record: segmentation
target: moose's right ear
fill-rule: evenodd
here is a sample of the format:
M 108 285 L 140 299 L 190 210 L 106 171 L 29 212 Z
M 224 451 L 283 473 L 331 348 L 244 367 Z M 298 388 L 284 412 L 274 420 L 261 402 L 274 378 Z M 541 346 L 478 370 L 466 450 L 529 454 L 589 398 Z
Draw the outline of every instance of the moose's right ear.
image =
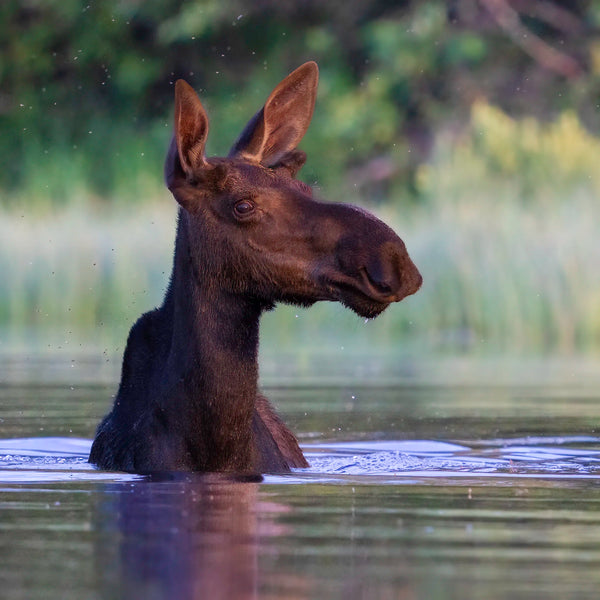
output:
M 240 157 L 270 167 L 277 165 L 283 157 L 294 151 L 308 129 L 314 110 L 318 81 L 318 68 L 315 62 L 310 61 L 295 70 L 276 86 L 263 107 L 249 122 L 229 153 L 229 157 Z
M 200 169 L 206 166 L 205 147 L 209 128 L 207 115 L 195 91 L 183 80 L 178 80 L 175 85 L 175 104 L 174 135 L 167 156 L 165 164 L 165 177 L 167 185 L 170 189 L 175 186 L 178 179 L 183 176 L 188 180 L 193 180 Z

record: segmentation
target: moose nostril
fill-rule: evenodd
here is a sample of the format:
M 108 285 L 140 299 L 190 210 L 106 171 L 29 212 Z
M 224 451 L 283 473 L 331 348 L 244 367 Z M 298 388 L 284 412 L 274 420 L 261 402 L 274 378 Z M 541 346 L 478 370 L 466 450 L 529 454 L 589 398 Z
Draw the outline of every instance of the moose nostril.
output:
M 372 281 L 377 288 L 380 292 L 387 295 L 391 295 L 392 293 L 392 286 L 388 283 L 384 281 Z
M 396 278 L 390 273 L 386 273 L 386 270 L 380 262 L 374 264 L 370 264 L 364 271 L 370 284 L 381 294 L 386 296 L 390 296 L 394 294 L 396 286 Z
M 367 262 L 364 271 L 369 283 L 374 291 L 383 296 L 389 299 L 399 297 L 404 295 L 401 290 L 405 286 L 407 273 L 405 269 L 406 261 L 410 262 L 404 246 L 401 240 L 388 241 L 379 246 Z

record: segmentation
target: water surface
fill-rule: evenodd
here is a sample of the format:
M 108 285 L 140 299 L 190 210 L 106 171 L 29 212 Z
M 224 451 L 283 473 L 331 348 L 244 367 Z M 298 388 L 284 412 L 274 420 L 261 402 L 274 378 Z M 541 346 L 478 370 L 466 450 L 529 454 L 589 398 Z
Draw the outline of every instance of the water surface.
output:
M 595 367 L 540 362 L 528 365 L 445 363 L 398 367 L 363 361 L 334 369 L 286 368 L 267 362 L 262 386 L 299 436 L 312 467 L 288 475 L 241 481 L 212 475 L 175 475 L 152 479 L 96 470 L 85 462 L 94 428 L 110 404 L 116 370 L 78 359 L 73 368 L 47 361 L 4 363 L 0 388 L 0 577 L 3 598 L 321 598 L 596 598 L 600 582 L 600 396 Z

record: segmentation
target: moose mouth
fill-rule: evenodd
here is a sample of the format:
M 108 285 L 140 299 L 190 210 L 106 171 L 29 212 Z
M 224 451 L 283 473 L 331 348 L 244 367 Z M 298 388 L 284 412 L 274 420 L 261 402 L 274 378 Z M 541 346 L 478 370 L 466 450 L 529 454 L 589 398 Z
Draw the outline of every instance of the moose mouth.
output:
M 323 289 L 326 290 L 327 299 L 340 302 L 360 316 L 366 318 L 375 318 L 380 314 L 393 302 L 401 300 L 405 295 L 399 297 L 397 294 L 385 293 L 379 290 L 377 286 L 370 278 L 365 268 L 361 269 L 358 277 L 347 276 L 340 273 L 331 273 L 321 279 Z
M 351 292 L 350 293 L 346 292 L 341 295 L 340 300 L 342 304 L 349 308 L 358 315 L 366 319 L 372 319 L 380 315 L 392 302 L 385 302 L 375 301 L 366 297 L 359 293 Z

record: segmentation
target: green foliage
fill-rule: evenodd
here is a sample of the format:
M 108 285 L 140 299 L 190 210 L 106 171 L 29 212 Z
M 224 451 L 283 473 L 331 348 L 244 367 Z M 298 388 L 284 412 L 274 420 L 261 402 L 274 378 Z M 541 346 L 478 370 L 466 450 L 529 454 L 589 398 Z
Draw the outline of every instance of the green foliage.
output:
M 396 193 L 398 185 L 411 189 L 417 167 L 427 159 L 436 130 L 463 122 L 474 98 L 487 98 L 512 114 L 547 117 L 570 106 L 584 117 L 588 129 L 599 130 L 596 100 L 600 84 L 595 33 L 597 10 L 593 3 L 557 4 L 556 10 L 567 10 L 569 27 L 547 24 L 541 10 L 522 15 L 535 36 L 579 60 L 584 75 L 567 83 L 516 45 L 483 7 L 471 2 L 356 0 L 350 9 L 342 2 L 284 3 L 272 0 L 251 4 L 240 1 L 194 0 L 79 2 L 75 0 L 6 0 L 0 7 L 0 38 L 4 40 L 0 64 L 0 154 L 4 168 L 0 173 L 0 203 L 56 204 L 82 200 L 82 192 L 94 202 L 119 199 L 125 204 L 136 200 L 135 185 L 149 177 L 158 180 L 156 165 L 168 141 L 172 106 L 172 84 L 177 77 L 186 77 L 201 93 L 215 125 L 208 150 L 224 154 L 248 118 L 254 113 L 280 78 L 303 61 L 315 58 L 321 65 L 320 99 L 306 147 L 313 159 L 305 177 L 343 197 L 351 194 L 382 199 Z
M 590 134 L 582 125 L 576 114 L 571 110 L 563 112 L 552 122 L 543 124 L 533 118 L 513 119 L 496 107 L 480 101 L 472 106 L 470 126 L 460 136 L 440 136 L 437 153 L 430 164 L 420 166 L 417 175 L 419 193 L 424 197 L 436 197 L 441 194 L 453 197 L 464 193 L 465 189 L 491 186 L 531 206 L 545 206 L 547 202 L 554 203 L 557 196 L 566 198 L 580 191 L 595 194 L 600 193 L 600 173 L 597 168 L 597 158 L 600 154 L 600 139 Z
M 151 124 L 141 136 L 135 128 L 127 124 L 117 130 L 105 127 L 101 121 L 90 120 L 87 137 L 78 143 L 73 143 L 58 133 L 52 142 L 44 142 L 36 136 L 23 141 L 23 155 L 19 166 L 26 175 L 20 183 L 4 191 L 2 198 L 5 207 L 38 214 L 73 204 L 93 205 L 110 203 L 126 205 L 153 200 L 162 189 L 162 169 L 169 133 L 165 124 Z

